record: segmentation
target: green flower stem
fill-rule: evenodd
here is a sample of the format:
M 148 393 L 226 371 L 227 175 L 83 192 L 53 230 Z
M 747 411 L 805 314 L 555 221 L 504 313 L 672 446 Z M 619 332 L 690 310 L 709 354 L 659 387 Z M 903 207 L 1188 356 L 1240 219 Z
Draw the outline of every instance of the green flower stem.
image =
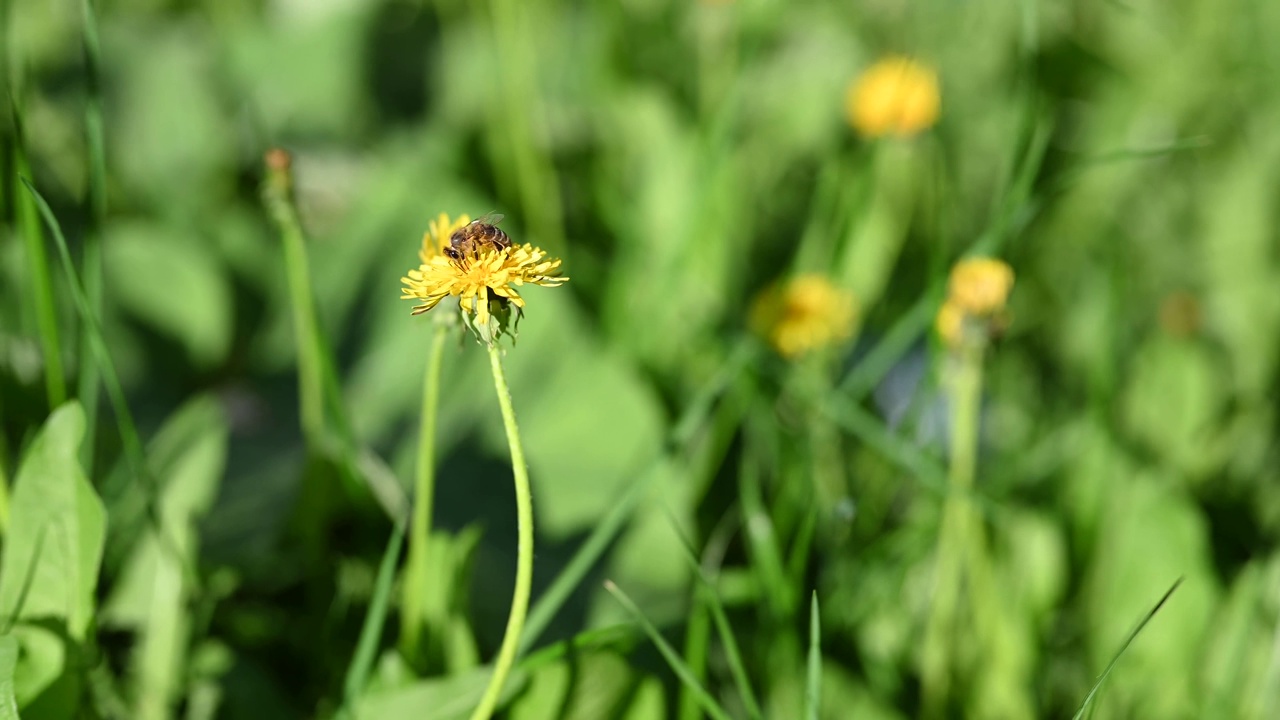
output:
M 979 529 L 971 499 L 976 470 L 982 373 L 983 346 L 975 344 L 960 348 L 952 358 L 954 364 L 949 381 L 950 395 L 950 462 L 948 476 L 949 491 L 945 502 L 939 536 L 935 570 L 935 591 L 932 610 L 926 630 L 922 664 L 922 690 L 925 718 L 944 717 L 959 601 L 964 574 L 963 564 L 967 556 L 974 563 L 978 549 L 966 550 L 976 541 L 975 530 Z
M 511 455 L 517 503 L 518 527 L 518 549 L 517 572 L 512 604 L 503 641 L 496 660 L 493 675 L 480 703 L 471 716 L 471 720 L 488 720 L 494 712 L 506 679 L 514 662 L 527 612 L 531 590 L 533 555 L 533 523 L 532 500 L 526 465 L 510 395 L 496 344 L 490 344 L 489 353 L 495 388 L 501 408 Z
M 425 611 L 425 592 L 430 574 L 428 545 L 430 540 L 435 482 L 435 442 L 442 361 L 448 330 L 446 325 L 436 322 L 430 352 L 425 368 L 414 492 L 407 565 L 403 591 L 402 646 L 407 657 L 414 659 L 421 657 L 420 642 L 426 624 Z
M 322 364 L 319 354 L 319 330 L 313 302 L 304 235 L 291 197 L 292 179 L 289 156 L 281 150 L 273 150 L 267 154 L 267 173 L 264 195 L 267 207 L 280 233 L 284 253 L 298 355 L 300 410 L 302 429 L 308 443 L 316 448 L 322 444 L 324 425 Z

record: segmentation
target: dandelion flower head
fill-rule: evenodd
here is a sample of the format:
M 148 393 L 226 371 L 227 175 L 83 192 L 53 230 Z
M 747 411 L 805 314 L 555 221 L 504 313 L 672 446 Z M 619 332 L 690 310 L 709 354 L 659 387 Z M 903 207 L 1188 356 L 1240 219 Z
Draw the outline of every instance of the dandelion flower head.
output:
M 1014 282 L 1014 272 L 1005 262 L 989 258 L 971 258 L 960 261 L 953 267 L 948 283 L 948 294 L 935 319 L 935 330 L 947 347 L 958 348 L 974 342 L 983 343 L 1006 322 L 1005 307 Z
M 948 284 L 948 297 L 952 300 L 966 313 L 979 316 L 989 315 L 1003 309 L 1014 282 L 1013 270 L 1004 262 L 990 258 L 971 258 L 960 261 L 953 267 Z
M 862 73 L 849 87 L 846 96 L 846 111 L 851 125 L 864 136 L 872 138 L 887 136 L 910 137 L 930 127 L 938 120 L 940 106 L 939 80 L 933 69 L 908 57 L 895 56 L 881 60 Z
M 453 220 L 442 214 L 430 224 L 420 251 L 421 265 L 403 277 L 402 299 L 414 299 L 421 303 L 413 308 L 414 315 L 429 311 L 446 297 L 457 296 L 463 313 L 471 315 L 478 325 L 487 325 L 491 315 L 491 302 L 504 307 L 508 303 L 522 309 L 525 303 L 516 288 L 526 284 L 555 287 L 569 279 L 557 275 L 562 260 L 548 257 L 544 251 L 529 244 L 502 247 L 483 245 L 470 248 L 454 259 L 443 253 L 454 231 L 468 224 L 469 220 L 465 215 Z
M 841 342 L 851 337 L 856 317 L 856 304 L 852 294 L 836 287 L 824 275 L 808 274 L 798 276 L 767 289 L 757 299 L 752 309 L 751 324 L 783 357 L 794 358 L 809 352 Z

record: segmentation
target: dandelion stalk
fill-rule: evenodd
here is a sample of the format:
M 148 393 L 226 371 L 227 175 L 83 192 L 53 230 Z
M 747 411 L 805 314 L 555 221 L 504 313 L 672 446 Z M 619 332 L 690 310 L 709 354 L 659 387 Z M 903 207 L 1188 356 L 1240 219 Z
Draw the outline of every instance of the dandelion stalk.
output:
M 1011 269 L 1000 261 L 987 258 L 974 258 L 961 261 L 953 268 L 948 283 L 948 296 L 934 320 L 938 336 L 949 349 L 947 383 L 950 412 L 950 457 L 947 495 L 940 524 L 935 569 L 935 591 L 922 652 L 921 678 L 924 718 L 943 717 L 954 658 L 952 651 L 962 584 L 966 578 L 964 560 L 969 562 L 967 577 L 972 608 L 980 636 L 988 647 L 998 646 L 1001 627 L 994 608 L 999 604 L 994 578 L 985 553 L 985 538 L 973 497 L 978 452 L 984 352 L 995 330 L 1005 322 L 1004 308 L 1015 278 Z
M 495 662 L 493 675 L 479 705 L 471 716 L 471 720 L 488 720 L 493 713 L 508 675 L 514 662 L 527 613 L 531 590 L 533 551 L 533 528 L 532 495 L 518 429 L 507 383 L 496 344 L 490 344 L 488 349 L 495 388 L 501 409 L 510 450 L 517 502 L 518 528 L 518 548 L 517 571 L 512 604 L 502 644 Z
M 324 420 L 322 364 L 319 355 L 319 328 L 313 304 L 304 234 L 291 197 L 292 185 L 291 158 L 284 150 L 275 149 L 266 154 L 267 177 L 264 189 L 264 198 L 268 209 L 279 230 L 283 246 L 298 352 L 300 414 L 303 433 L 310 445 L 317 448 L 323 440 Z
M 965 549 L 971 540 L 974 509 L 970 502 L 976 470 L 976 463 L 980 400 L 982 383 L 982 345 L 969 345 L 961 348 L 955 359 L 954 373 L 950 378 L 950 462 L 948 474 L 948 490 L 939 535 L 935 575 L 935 594 L 925 638 L 922 677 L 925 717 L 942 717 L 948 692 L 951 654 L 962 584 Z
M 425 617 L 425 588 L 429 581 L 429 551 L 435 482 L 435 442 L 442 361 L 449 326 L 437 322 L 433 335 L 432 346 L 425 369 L 423 390 L 413 506 L 408 555 L 408 564 L 404 581 L 402 642 L 406 656 L 419 659 L 421 636 L 427 621 Z

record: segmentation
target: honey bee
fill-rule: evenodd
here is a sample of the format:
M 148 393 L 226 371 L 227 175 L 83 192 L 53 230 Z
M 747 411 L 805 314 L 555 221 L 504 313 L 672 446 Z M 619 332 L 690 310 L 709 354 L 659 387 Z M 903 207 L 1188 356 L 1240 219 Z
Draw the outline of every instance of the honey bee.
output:
M 449 238 L 449 245 L 443 249 L 444 255 L 458 262 L 469 254 L 473 255 L 486 246 L 502 249 L 512 246 L 511 238 L 502 230 L 495 226 L 503 219 L 504 215 L 491 212 L 454 231 Z

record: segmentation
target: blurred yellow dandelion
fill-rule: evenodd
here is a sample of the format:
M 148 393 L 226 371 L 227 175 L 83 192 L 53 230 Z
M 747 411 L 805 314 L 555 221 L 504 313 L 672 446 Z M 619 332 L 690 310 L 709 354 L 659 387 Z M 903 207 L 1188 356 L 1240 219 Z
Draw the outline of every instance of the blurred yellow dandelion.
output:
M 475 322 L 483 326 L 489 322 L 491 301 L 508 302 L 519 308 L 524 308 L 524 301 L 515 288 L 527 284 L 554 288 L 569 279 L 556 275 L 562 260 L 548 257 L 545 252 L 528 244 L 500 247 L 491 244 L 473 245 L 453 258 L 442 253 L 453 231 L 467 224 L 464 216 L 452 222 L 442 214 L 431 224 L 420 252 L 423 262 L 403 278 L 402 298 L 422 301 L 413 308 L 413 314 L 421 314 L 430 310 L 446 297 L 459 296 L 461 310 L 474 316 Z
M 826 277 L 816 274 L 798 276 L 766 290 L 756 299 L 751 314 L 751 325 L 783 356 L 793 358 L 814 350 L 846 340 L 851 336 L 856 316 L 856 304 L 852 294 L 836 287 Z
M 939 309 L 935 322 L 935 329 L 940 339 L 949 347 L 958 347 L 963 339 L 963 334 L 965 313 L 958 305 L 950 300 L 946 300 Z
M 948 297 L 965 313 L 978 316 L 989 315 L 1003 309 L 1014 282 L 1013 270 L 1004 262 L 990 258 L 969 258 L 959 262 L 953 267 L 948 284 Z
M 914 135 L 932 126 L 938 118 L 940 106 L 940 93 L 937 75 L 931 68 L 910 58 L 895 56 L 877 62 L 864 72 L 849 86 L 846 96 L 846 111 L 850 122 L 856 130 L 865 136 L 874 138 L 889 135 L 904 137 Z
M 953 267 L 948 283 L 948 295 L 935 318 L 935 329 L 940 339 L 950 348 L 958 348 L 967 343 L 984 343 L 992 336 L 1000 331 L 1006 320 L 1004 311 L 1014 280 L 1014 272 L 1005 262 L 990 258 L 969 258 L 959 262 Z

